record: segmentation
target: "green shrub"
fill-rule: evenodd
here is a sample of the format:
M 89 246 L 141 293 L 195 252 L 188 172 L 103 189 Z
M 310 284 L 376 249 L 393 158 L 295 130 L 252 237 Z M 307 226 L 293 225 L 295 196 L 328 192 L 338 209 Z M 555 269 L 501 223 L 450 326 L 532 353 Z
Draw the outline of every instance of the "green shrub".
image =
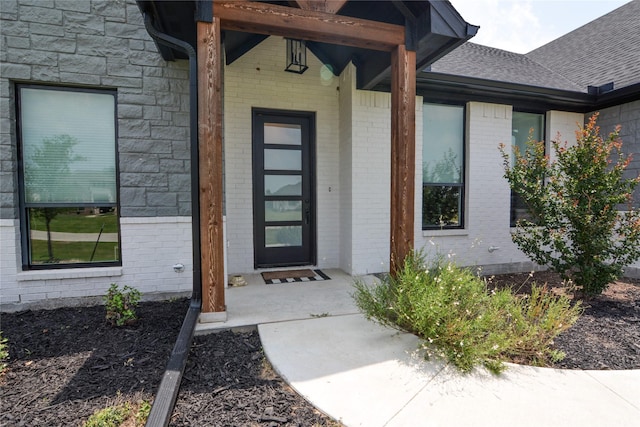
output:
M 117 284 L 112 283 L 105 298 L 106 317 L 107 321 L 113 325 L 118 327 L 135 323 L 137 319 L 137 315 L 135 310 L 140 300 L 141 294 L 139 291 L 126 285 L 120 290 Z
M 0 374 L 2 374 L 5 370 L 7 366 L 6 360 L 7 361 L 9 357 L 8 343 L 7 345 L 8 340 L 7 338 L 2 336 L 2 331 L 0 331 Z
M 147 400 L 142 400 L 134 404 L 129 401 L 107 407 L 97 411 L 81 426 L 86 427 L 118 427 L 125 425 L 135 427 L 141 427 L 145 425 L 152 405 Z
M 626 178 L 625 171 L 631 160 L 631 156 L 625 156 L 621 151 L 622 144 L 618 128 L 604 140 L 599 134 L 599 129 L 596 125 L 597 114 L 594 114 L 587 125 L 579 131 L 574 145 L 561 144 L 555 140 L 552 144 L 556 160 L 551 162 L 545 153 L 544 142 L 535 142 L 530 135 L 527 149 L 523 154 L 515 148 L 512 162 L 509 152 L 501 145 L 505 176 L 511 187 L 526 203 L 534 221 L 521 220 L 512 238 L 521 250 L 540 265 L 546 265 L 562 275 L 567 282 L 571 280 L 584 297 L 592 297 L 601 293 L 609 283 L 622 276 L 624 267 L 640 258 L 640 211 L 631 206 L 633 192 L 640 178 Z M 628 209 L 624 212 L 619 210 L 626 204 Z
M 127 418 L 131 411 L 130 403 L 126 402 L 125 403 L 118 405 L 108 407 L 95 412 L 84 424 L 83 427 L 119 427 Z
M 426 267 L 424 254 L 411 252 L 395 278 L 390 276 L 373 286 L 368 286 L 361 281 L 356 281 L 354 297 L 357 305 L 367 318 L 381 324 L 413 333 L 423 339 L 427 350 L 434 349 L 462 371 L 467 372 L 480 363 L 496 374 L 505 368 L 503 362 L 512 361 L 541 365 L 557 360 L 564 356 L 550 348 L 554 337 L 574 324 L 581 311 L 580 303 L 572 306 L 567 298 L 554 296 L 543 288 L 535 287 L 530 297 L 516 297 L 509 289 L 487 292 L 486 283 L 470 271 L 440 257 Z

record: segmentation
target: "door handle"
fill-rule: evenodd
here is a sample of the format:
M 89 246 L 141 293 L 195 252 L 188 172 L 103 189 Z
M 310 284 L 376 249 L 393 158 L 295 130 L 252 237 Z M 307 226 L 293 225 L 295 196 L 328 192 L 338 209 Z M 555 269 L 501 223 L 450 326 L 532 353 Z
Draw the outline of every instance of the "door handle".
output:
M 304 200 L 305 210 L 305 224 L 308 225 L 310 224 L 310 215 L 309 200 Z

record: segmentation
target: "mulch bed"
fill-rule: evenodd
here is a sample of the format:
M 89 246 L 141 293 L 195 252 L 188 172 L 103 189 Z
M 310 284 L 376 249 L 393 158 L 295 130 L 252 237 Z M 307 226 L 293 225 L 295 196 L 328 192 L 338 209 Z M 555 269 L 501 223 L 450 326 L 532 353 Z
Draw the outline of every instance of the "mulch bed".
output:
M 133 327 L 115 329 L 105 323 L 103 306 L 5 313 L 1 314 L 1 329 L 9 341 L 10 358 L 7 370 L 0 380 L 0 426 L 79 426 L 95 411 L 122 401 L 152 400 L 159 383 L 188 306 L 187 300 L 165 302 L 145 302 L 137 309 L 141 320 Z M 264 357 L 257 331 L 243 333 L 225 332 L 195 337 L 171 425 L 176 426 L 210 425 L 222 426 L 335 426 L 339 424 L 320 413 L 287 386 L 270 368 Z M 573 369 L 640 369 L 640 280 L 625 279 L 614 284 L 601 296 L 585 305 L 585 312 L 575 325 L 556 339 L 556 346 L 568 355 L 557 367 Z M 499 276 L 493 279 L 496 283 L 531 283 L 526 274 Z M 535 282 L 557 286 L 560 279 L 549 273 L 535 273 Z
M 153 400 L 189 303 L 183 299 L 178 301 L 141 303 L 138 309 L 140 320 L 136 326 L 124 328 L 113 328 L 105 322 L 105 311 L 103 306 L 2 313 L 0 330 L 9 341 L 10 357 L 7 370 L 0 380 L 0 426 L 80 426 L 97 410 L 126 401 Z M 254 331 L 247 333 L 223 332 L 195 338 L 171 426 L 314 426 L 337 425 L 294 392 L 270 370 L 265 362 L 258 334 Z

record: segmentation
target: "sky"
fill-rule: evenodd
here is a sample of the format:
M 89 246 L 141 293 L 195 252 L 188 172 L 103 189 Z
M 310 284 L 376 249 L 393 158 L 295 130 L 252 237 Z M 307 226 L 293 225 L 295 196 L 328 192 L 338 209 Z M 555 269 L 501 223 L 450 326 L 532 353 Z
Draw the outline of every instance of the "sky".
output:
M 475 43 L 523 54 L 543 45 L 629 2 L 629 0 L 450 0 L 454 7 L 468 23 L 481 26 L 478 32 L 470 41 Z

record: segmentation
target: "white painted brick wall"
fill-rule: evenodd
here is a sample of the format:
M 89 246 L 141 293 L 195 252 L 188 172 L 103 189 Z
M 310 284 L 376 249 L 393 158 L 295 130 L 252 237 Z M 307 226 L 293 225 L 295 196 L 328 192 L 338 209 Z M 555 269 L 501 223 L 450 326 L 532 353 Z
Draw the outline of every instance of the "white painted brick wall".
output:
M 10 310 L 31 307 L 50 307 L 73 304 L 72 299 L 92 297 L 99 297 L 105 294 L 111 283 L 133 286 L 143 293 L 143 298 L 149 299 L 169 293 L 189 293 L 192 288 L 192 272 L 191 221 L 189 217 L 128 217 L 120 219 L 123 267 L 86 268 L 47 270 L 20 271 L 19 226 L 17 220 L 0 220 L 0 264 L 2 268 L 0 282 L 0 303 L 3 310 Z M 175 273 L 172 266 L 177 263 L 184 263 L 185 269 L 183 273 Z M 66 301 L 55 301 L 61 298 L 71 299 Z
M 339 268 L 348 273 L 352 274 L 353 252 L 353 226 L 354 222 L 353 213 L 353 187 L 352 166 L 354 157 L 353 148 L 353 115 L 352 108 L 356 85 L 355 81 L 356 75 L 356 68 L 351 64 L 345 68 L 340 78 L 339 83 L 340 92 L 339 97 L 340 119 L 339 127 L 340 131 L 339 171 L 340 177 L 340 253 Z
M 251 107 L 306 111 L 316 112 L 316 141 L 318 266 L 322 268 L 338 267 L 339 263 L 340 202 L 339 129 L 339 107 L 338 78 L 334 77 L 331 81 L 322 81 L 320 74 L 321 63 L 308 51 L 309 69 L 302 75 L 285 72 L 285 40 L 279 37 L 270 37 L 225 69 L 224 102 L 225 171 L 228 257 L 228 266 L 230 274 L 253 272 L 252 166 Z

